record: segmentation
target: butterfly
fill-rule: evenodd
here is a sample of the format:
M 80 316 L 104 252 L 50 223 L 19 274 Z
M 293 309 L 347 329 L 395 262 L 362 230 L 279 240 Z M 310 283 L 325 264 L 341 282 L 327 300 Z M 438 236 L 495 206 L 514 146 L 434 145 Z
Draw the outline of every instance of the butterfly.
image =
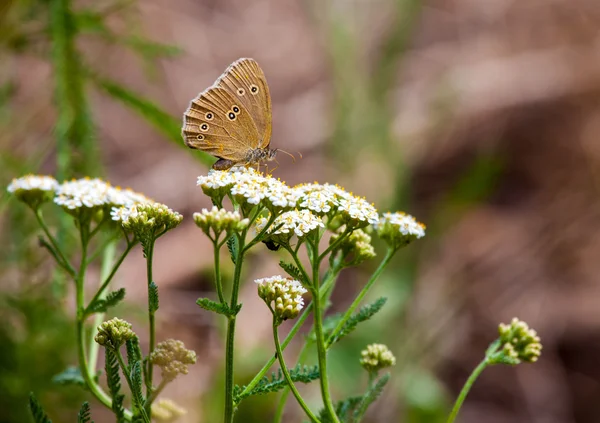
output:
M 256 61 L 249 58 L 241 58 L 230 65 L 214 84 L 202 92 L 192 100 L 184 115 L 184 120 L 182 132 L 187 147 L 202 150 L 220 159 L 212 165 L 214 170 L 226 170 L 236 165 L 255 165 L 260 166 L 261 162 L 275 159 L 278 149 L 270 149 L 270 143 L 272 124 L 271 99 L 264 73 Z

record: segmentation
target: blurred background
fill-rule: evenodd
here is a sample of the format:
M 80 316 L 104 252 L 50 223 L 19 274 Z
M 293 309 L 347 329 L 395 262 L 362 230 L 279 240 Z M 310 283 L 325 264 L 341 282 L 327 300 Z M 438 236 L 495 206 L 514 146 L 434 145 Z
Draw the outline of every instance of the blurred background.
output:
M 181 117 L 189 102 L 238 57 L 253 57 L 263 66 L 273 97 L 273 146 L 303 155 L 294 163 L 284 155 L 275 174 L 290 184 L 317 181 L 336 183 L 373 201 L 380 211 L 404 210 L 428 225 L 427 237 L 402 251 L 368 297 L 388 296 L 385 309 L 331 352 L 334 399 L 361 392 L 367 382 L 358 365 L 359 352 L 369 342 L 387 343 L 399 359 L 385 393 L 368 415 L 368 422 L 443 422 L 460 388 L 496 334 L 498 324 L 517 316 L 539 331 L 545 349 L 536 365 L 488 368 L 477 382 L 460 415 L 461 422 L 587 423 L 600 421 L 600 236 L 600 4 L 593 0 L 308 0 L 304 1 L 190 0 L 2 0 L 0 7 L 0 187 L 26 172 L 53 174 L 60 180 L 89 175 L 140 191 L 184 214 L 184 223 L 156 243 L 155 278 L 161 290 L 158 340 L 175 336 L 197 351 L 199 360 L 187 377 L 178 379 L 164 394 L 189 409 L 184 422 L 221 421 L 223 321 L 194 305 L 199 296 L 213 296 L 211 247 L 189 217 L 210 203 L 194 181 L 208 170 L 206 158 L 184 146 L 180 136 Z M 71 291 L 35 238 L 39 231 L 30 212 L 3 192 L 0 201 L 0 422 L 27 422 L 27 394 L 33 390 L 55 421 L 74 421 L 80 403 L 92 396 L 76 388 L 57 386 L 50 379 L 76 360 Z M 272 353 L 270 319 L 252 284 L 245 284 L 238 334 L 237 383 L 247 383 Z M 113 313 L 132 320 L 139 333 L 144 333 L 145 271 L 141 250 L 135 249 L 118 274 L 114 285 L 127 287 L 129 301 Z M 343 272 L 333 297 L 333 311 L 345 308 L 378 262 Z M 269 422 L 279 398 L 272 395 L 247 399 L 236 414 L 239 422 Z M 277 254 L 258 247 L 245 268 L 247 280 L 279 273 Z M 53 227 L 68 245 L 70 225 L 55 217 Z M 284 421 L 302 421 L 298 406 L 290 399 Z M 111 422 L 111 415 L 93 402 L 95 422 Z M 316 386 L 301 388 L 318 408 Z M 289 362 L 300 345 L 299 341 L 289 349 Z

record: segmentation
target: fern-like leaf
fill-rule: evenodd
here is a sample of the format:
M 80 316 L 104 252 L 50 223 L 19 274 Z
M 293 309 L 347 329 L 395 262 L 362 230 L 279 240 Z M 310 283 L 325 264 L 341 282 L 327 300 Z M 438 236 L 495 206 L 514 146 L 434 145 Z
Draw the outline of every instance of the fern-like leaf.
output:
M 133 365 L 133 364 L 142 360 L 142 355 L 138 337 L 136 336 L 131 339 L 126 341 L 127 362 L 130 371 Z
M 152 281 L 149 286 L 148 294 L 149 308 L 150 313 L 154 313 L 158 310 L 159 306 L 159 303 L 158 288 L 154 281 Z
M 288 275 L 297 280 L 301 282 L 302 284 L 307 285 L 310 281 L 306 281 L 302 273 L 299 268 L 292 264 L 281 260 L 279 263 L 279 265 Z
M 78 415 L 77 423 L 94 423 L 91 419 L 91 410 L 88 402 L 87 401 L 83 403 Z
M 142 379 L 141 361 L 136 361 L 131 365 L 130 378 L 131 382 L 132 398 L 133 402 L 141 412 L 144 408 L 144 399 L 142 391 L 143 382 Z
M 33 393 L 30 393 L 29 398 L 29 405 L 32 416 L 35 423 L 52 423 L 46 414 L 43 408 L 36 398 Z
M 357 423 L 361 420 L 368 408 L 382 393 L 385 386 L 388 382 L 391 374 L 387 373 L 376 381 L 367 391 L 362 397 L 361 401 L 357 405 L 354 411 L 353 416 L 353 420 Z
M 121 423 L 125 422 L 123 405 L 124 395 L 120 393 L 121 385 L 119 370 L 119 364 L 115 352 L 108 348 L 105 348 L 105 371 L 110 395 L 112 398 L 112 408 L 114 415 L 115 413 L 117 423 Z
M 196 302 L 197 305 L 206 310 L 214 312 L 229 317 L 233 317 L 237 315 L 241 309 L 242 304 L 238 304 L 235 309 L 231 309 L 227 304 L 213 301 L 207 298 L 199 298 Z
M 239 245 L 238 246 L 238 241 L 237 237 L 232 235 L 227 241 L 227 246 L 230 253 L 230 255 L 232 263 L 236 264 L 237 257 Z
M 119 303 L 125 298 L 126 291 L 124 287 L 107 294 L 106 298 L 102 299 L 98 299 L 90 304 L 86 310 L 86 314 L 102 312 L 106 312 L 108 308 L 116 306 Z
M 246 387 L 236 385 L 234 388 L 234 403 L 238 404 L 244 399 L 251 396 L 272 393 L 283 389 L 288 385 L 280 368 L 276 373 L 273 372 L 270 379 L 266 376 L 261 379 L 255 387 L 246 393 L 242 394 Z M 309 383 L 319 378 L 320 375 L 318 366 L 303 366 L 299 364 L 290 370 L 289 368 L 290 377 L 293 382 Z
M 350 423 L 352 414 L 358 404 L 362 401 L 363 397 L 361 396 L 353 396 L 341 401 L 338 401 L 335 405 L 335 411 L 337 416 L 342 422 L 346 422 Z M 318 418 L 321 423 L 333 423 L 326 409 L 324 408 L 319 411 Z
M 358 312 L 351 316 L 348 320 L 342 327 L 338 334 L 332 334 L 327 341 L 327 347 L 338 341 L 356 329 L 357 325 L 360 323 L 370 319 L 374 315 L 382 309 L 388 299 L 384 297 L 380 297 L 372 303 L 362 307 Z
M 86 384 L 82 376 L 79 368 L 72 366 L 70 366 L 62 372 L 56 375 L 52 378 L 52 382 L 61 385 L 77 385 L 86 388 Z

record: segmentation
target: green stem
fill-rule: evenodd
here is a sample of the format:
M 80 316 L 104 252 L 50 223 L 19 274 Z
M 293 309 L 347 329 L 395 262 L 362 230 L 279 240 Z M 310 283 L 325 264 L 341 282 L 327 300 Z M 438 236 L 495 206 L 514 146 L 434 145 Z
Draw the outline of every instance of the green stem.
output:
M 225 300 L 223 291 L 220 268 L 220 249 L 223 244 L 222 243 L 218 243 L 216 239 L 213 241 L 214 251 L 214 273 L 215 283 L 219 300 L 223 304 L 225 304 Z
M 317 351 L 320 376 L 320 381 L 321 393 L 325 408 L 330 418 L 333 423 L 340 423 L 335 410 L 330 394 L 329 384 L 327 370 L 327 350 L 324 337 L 323 328 L 323 311 L 321 301 L 319 288 L 320 284 L 319 267 L 318 239 L 317 238 L 312 246 L 312 287 L 311 292 L 313 296 L 313 304 L 314 320 L 313 324 L 316 337 Z
M 116 248 L 116 242 L 113 238 L 106 246 L 103 253 L 103 259 L 100 274 L 100 281 L 106 280 L 113 264 Z M 96 373 L 99 345 L 94 339 L 95 335 L 93 331 L 89 341 L 88 351 L 89 351 L 88 371 L 92 374 Z M 94 317 L 93 328 L 97 328 L 102 322 L 105 316 L 105 313 L 97 313 Z M 99 298 L 101 299 L 105 297 L 103 293 Z
M 133 382 L 130 375 L 129 370 L 125 363 L 122 355 L 119 348 L 114 350 L 114 351 L 129 388 L 132 395 L 136 390 Z M 150 423 L 150 419 L 144 408 L 144 404 L 138 404 L 137 407 L 141 416 L 145 423 Z M 135 403 L 139 401 L 132 400 L 133 404 L 137 404 Z M 141 391 L 141 385 L 140 388 Z
M 290 393 L 291 392 L 290 387 L 286 387 L 282 393 L 278 404 L 273 422 L 276 423 L 281 423 L 282 421 L 286 403 Z M 308 350 L 308 345 L 309 345 L 308 341 L 305 341 L 298 355 L 297 363 L 301 363 L 305 361 Z
M 233 389 L 234 391 L 234 342 L 235 334 L 236 316 L 230 316 L 228 322 L 227 328 L 226 351 L 225 398 L 224 423 L 229 423 L 233 422 L 234 412 Z M 239 291 L 241 274 L 244 252 L 244 241 L 247 233 L 246 229 L 238 238 L 238 245 L 230 304 L 230 307 L 233 311 L 237 306 Z
M 69 262 L 65 257 L 60 248 L 57 242 L 50 232 L 48 228 L 43 219 L 40 208 L 33 211 L 38 223 L 41 227 L 48 239 L 51 244 L 57 259 L 60 260 L 58 264 L 62 267 L 73 277 L 77 276 L 76 275 L 75 269 L 71 266 Z
M 104 292 L 112 280 L 119 268 L 122 263 L 128 254 L 135 245 L 135 242 L 130 242 L 113 267 L 109 275 L 105 278 L 97 292 L 92 299 L 85 310 L 84 315 L 87 317 L 90 313 L 89 307 L 94 303 L 101 298 Z
M 374 283 L 376 281 L 387 266 L 397 250 L 389 248 L 386 255 L 376 270 L 371 276 L 369 280 L 352 303 L 338 323 L 328 339 L 326 345 L 327 349 L 332 345 L 333 340 L 339 333 L 366 295 Z
M 168 383 L 167 380 L 163 379 L 159 384 L 156 389 L 153 390 L 151 394 L 147 397 L 145 405 L 146 408 L 150 406 L 151 406 L 154 401 L 159 395 Z
M 313 309 L 313 302 L 310 302 L 296 321 L 294 325 L 282 343 L 282 350 L 286 348 L 297 333 Z M 276 355 L 273 355 L 250 382 L 240 394 L 240 397 L 243 397 L 254 388 L 270 369 L 277 359 Z M 337 275 L 332 273 L 328 279 L 324 282 L 322 287 L 320 290 L 320 295 L 323 296 L 329 291 L 333 284 Z
M 339 246 L 352 231 L 353 230 L 346 229 L 340 236 L 323 251 L 318 258 L 318 262 L 321 263 L 321 262 L 327 255 L 330 252 Z
M 451 413 L 447 420 L 447 423 L 453 423 L 455 420 L 466 397 L 475 381 L 478 377 L 488 365 L 488 357 L 481 361 L 471 374 L 467 381 L 463 387 L 455 403 Z
M 147 275 L 148 299 L 148 308 L 149 330 L 149 337 L 148 358 L 154 350 L 156 341 L 155 338 L 156 334 L 155 325 L 155 309 L 150 305 L 151 291 L 151 285 L 153 281 L 153 262 L 154 240 L 153 239 L 147 249 L 146 253 Z M 146 386 L 146 395 L 149 397 L 152 391 L 153 373 L 153 366 L 148 359 Z
M 278 327 L 275 315 L 273 315 L 273 335 L 278 359 L 279 359 L 280 366 L 289 388 L 291 390 L 299 404 L 312 422 L 319 423 L 319 421 L 307 405 L 296 388 L 292 380 L 288 370 L 286 366 L 278 335 Z

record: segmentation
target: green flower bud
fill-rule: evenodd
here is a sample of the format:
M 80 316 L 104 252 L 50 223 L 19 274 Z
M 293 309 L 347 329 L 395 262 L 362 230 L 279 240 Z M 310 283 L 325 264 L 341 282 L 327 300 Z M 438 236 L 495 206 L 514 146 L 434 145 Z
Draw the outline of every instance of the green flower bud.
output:
M 132 325 L 126 321 L 118 318 L 114 318 L 104 322 L 97 328 L 98 332 L 94 339 L 99 344 L 106 347 L 117 349 L 127 341 L 134 338 L 137 335 L 131 330 Z
M 541 354 L 542 346 L 540 339 L 535 330 L 529 328 L 526 323 L 514 317 L 510 324 L 500 324 L 499 329 L 501 350 L 499 354 L 492 356 L 492 362 L 501 362 L 511 364 L 518 364 L 522 361 L 529 362 L 533 362 L 537 361 Z
M 369 344 L 366 349 L 361 352 L 362 357 L 360 361 L 361 366 L 369 372 L 377 372 L 382 369 L 388 367 L 395 365 L 396 361 L 395 357 L 385 344 Z
M 197 226 L 212 239 L 217 239 L 221 233 L 225 232 L 227 234 L 234 232 L 241 231 L 247 227 L 249 223 L 249 219 L 242 219 L 242 217 L 238 211 L 230 212 L 224 209 L 219 209 L 215 206 L 209 211 L 208 209 L 204 209 L 199 213 L 194 213 L 193 218 Z M 211 234 L 214 234 L 214 238 Z
M 346 265 L 357 265 L 376 256 L 375 251 L 371 243 L 371 236 L 361 229 L 355 229 L 350 235 L 346 236 L 343 240 L 332 253 L 333 255 L 337 251 L 341 251 L 342 256 L 346 261 Z M 340 233 L 332 235 L 330 239 L 330 245 L 336 242 L 342 234 Z
M 279 276 L 274 276 L 269 278 L 265 278 L 254 280 L 258 285 L 258 294 L 271 309 L 279 323 L 288 319 L 292 319 L 296 317 L 302 309 L 304 305 L 304 301 L 302 297 L 307 291 L 299 281 Z

